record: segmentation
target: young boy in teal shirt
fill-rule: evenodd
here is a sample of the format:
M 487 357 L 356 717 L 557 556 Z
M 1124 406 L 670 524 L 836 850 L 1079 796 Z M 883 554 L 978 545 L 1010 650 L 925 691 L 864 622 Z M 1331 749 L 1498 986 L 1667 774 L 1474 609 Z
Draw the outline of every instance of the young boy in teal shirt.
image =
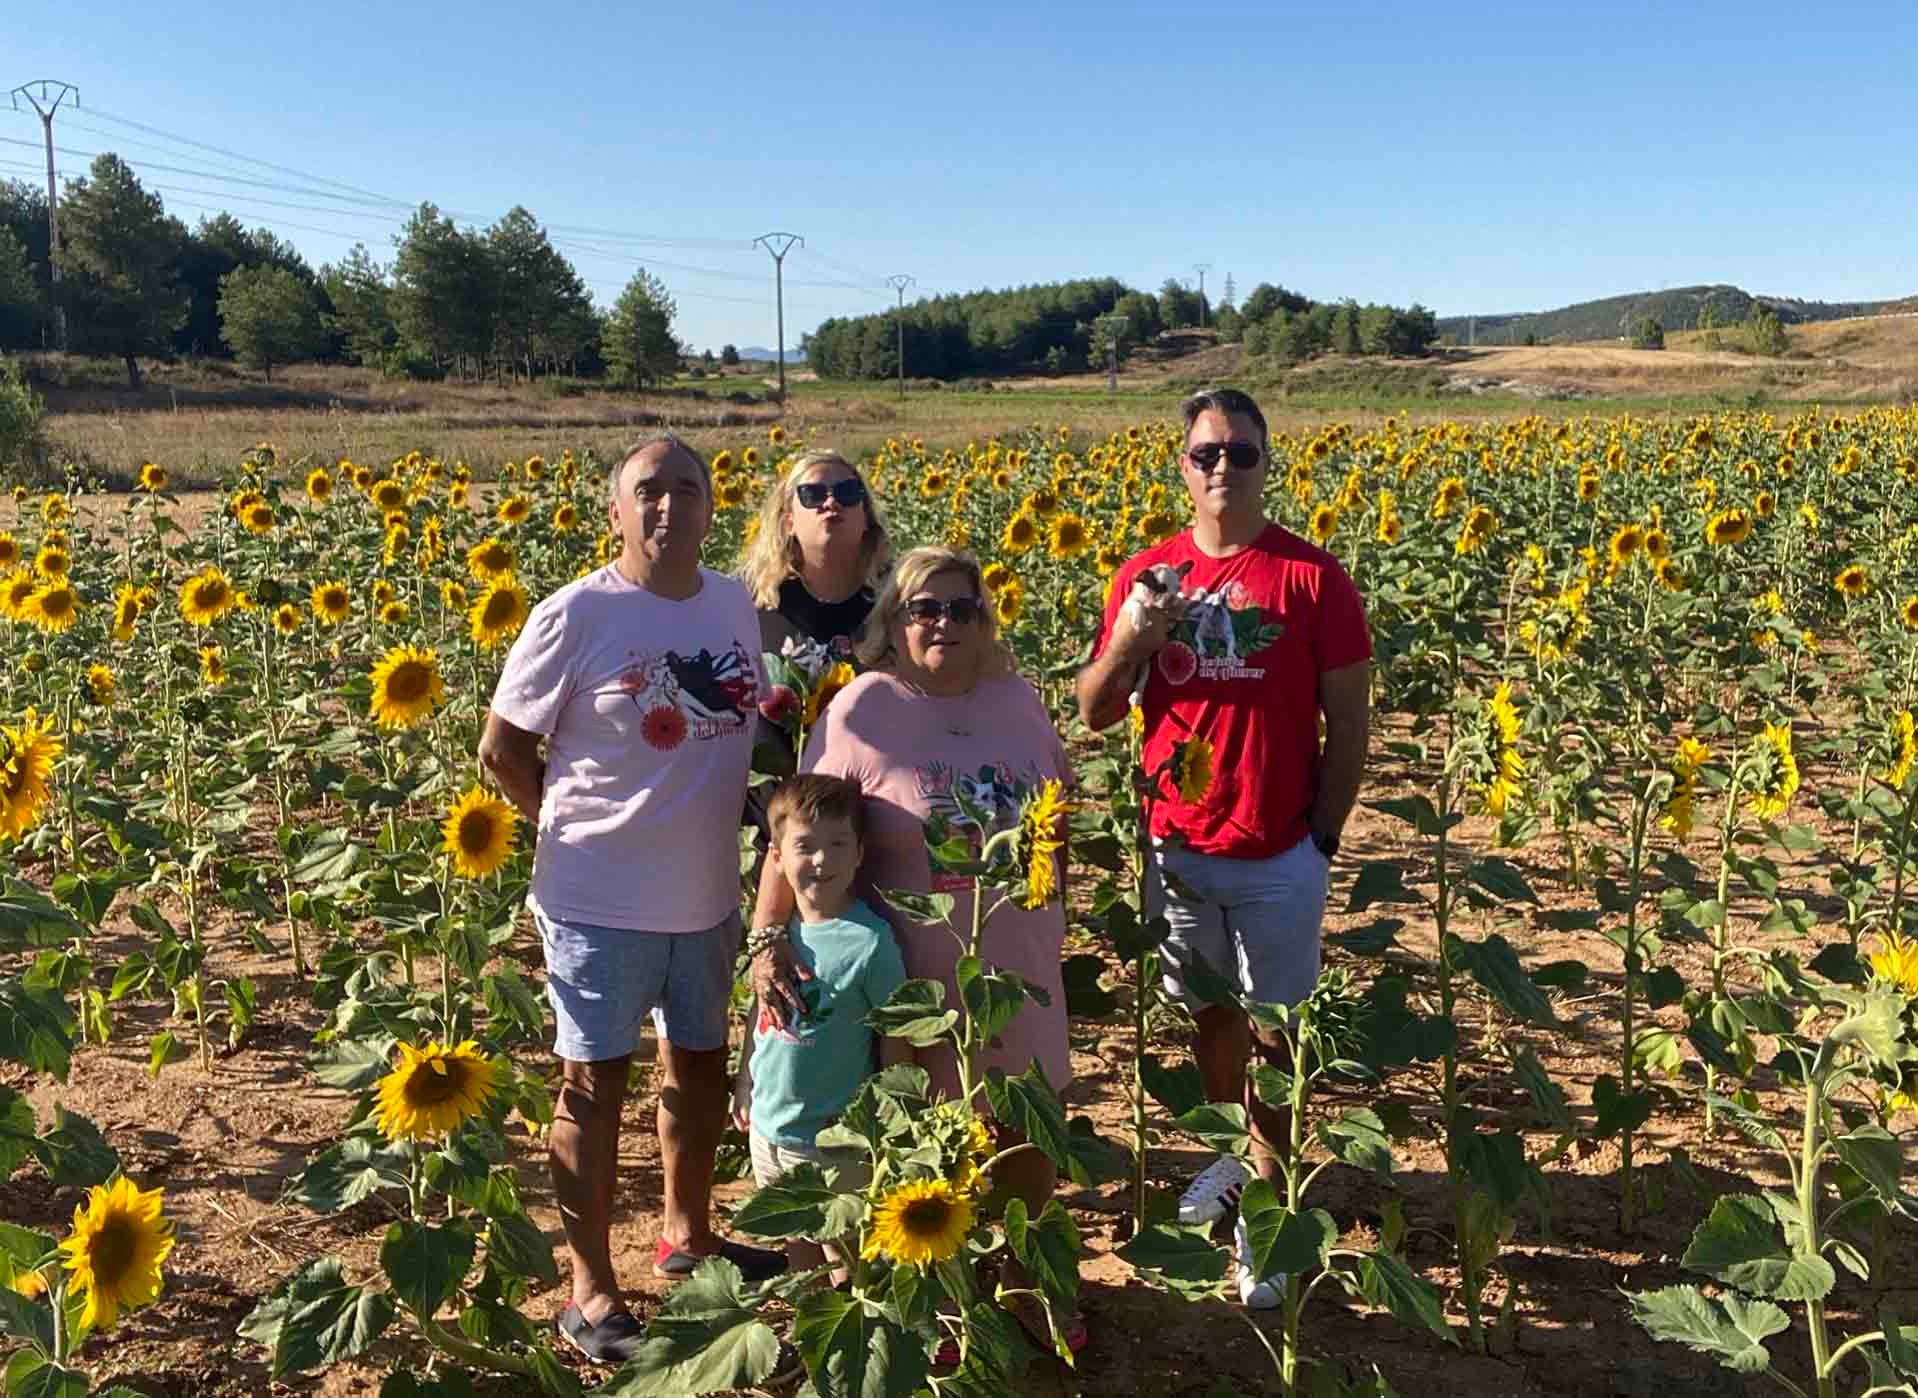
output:
M 865 1023 L 869 1011 L 885 1003 L 906 978 L 903 961 L 888 924 L 851 891 L 863 854 L 863 800 L 858 783 L 842 778 L 808 773 L 784 781 L 767 804 L 771 859 L 794 892 L 798 910 L 786 932 L 796 961 L 813 974 L 799 983 L 805 1013 L 781 1029 L 752 1006 L 754 1029 L 742 1057 L 735 1093 L 735 1120 L 749 1132 L 755 1182 L 764 1189 L 803 1161 L 839 1170 L 841 1187 L 863 1185 L 866 1166 L 861 1151 L 818 1148 L 815 1136 L 837 1120 L 876 1065 L 910 1060 L 911 1048 L 903 1040 L 880 1037 Z M 824 1264 L 824 1250 L 810 1241 L 789 1240 L 786 1251 L 793 1270 Z

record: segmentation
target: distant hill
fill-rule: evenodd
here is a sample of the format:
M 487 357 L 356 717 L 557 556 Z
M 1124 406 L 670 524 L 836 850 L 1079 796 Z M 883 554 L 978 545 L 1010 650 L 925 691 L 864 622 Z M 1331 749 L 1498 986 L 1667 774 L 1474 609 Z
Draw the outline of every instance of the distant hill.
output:
M 1439 335 L 1455 337 L 1463 345 L 1472 334 L 1471 321 L 1476 320 L 1475 340 L 1478 345 L 1518 345 L 1530 335 L 1536 344 L 1590 342 L 1629 336 L 1643 317 L 1653 317 L 1668 331 L 1697 329 L 1700 312 L 1708 304 L 1721 328 L 1743 322 L 1756 304 L 1768 305 L 1785 324 L 1798 324 L 1877 314 L 1901 303 L 1892 301 L 1830 303 L 1751 293 L 1734 286 L 1720 284 L 1631 293 L 1540 312 L 1445 317 L 1438 320 Z
M 776 349 L 760 346 L 740 346 L 737 351 L 742 361 L 753 361 L 778 362 L 778 353 Z M 789 348 L 785 353 L 785 362 L 789 364 L 804 362 L 806 358 L 805 350 L 798 348 Z

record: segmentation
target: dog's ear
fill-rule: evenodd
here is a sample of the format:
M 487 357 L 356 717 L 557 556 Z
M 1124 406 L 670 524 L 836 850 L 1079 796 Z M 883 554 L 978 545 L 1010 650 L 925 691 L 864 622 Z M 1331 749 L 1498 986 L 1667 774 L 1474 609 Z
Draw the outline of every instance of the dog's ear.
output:
M 1182 582 L 1188 576 L 1194 565 L 1194 560 L 1186 560 L 1175 566 L 1175 571 Z

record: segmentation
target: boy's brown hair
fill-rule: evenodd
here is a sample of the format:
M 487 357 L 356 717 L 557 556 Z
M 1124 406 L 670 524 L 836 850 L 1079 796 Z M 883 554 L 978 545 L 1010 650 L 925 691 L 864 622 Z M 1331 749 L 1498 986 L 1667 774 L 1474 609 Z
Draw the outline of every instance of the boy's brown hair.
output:
M 855 837 L 864 842 L 865 828 L 862 788 L 855 780 L 815 773 L 787 777 L 776 789 L 767 806 L 768 823 L 774 843 L 782 838 L 787 823 L 795 818 L 811 823 L 827 820 L 843 820 L 849 823 Z

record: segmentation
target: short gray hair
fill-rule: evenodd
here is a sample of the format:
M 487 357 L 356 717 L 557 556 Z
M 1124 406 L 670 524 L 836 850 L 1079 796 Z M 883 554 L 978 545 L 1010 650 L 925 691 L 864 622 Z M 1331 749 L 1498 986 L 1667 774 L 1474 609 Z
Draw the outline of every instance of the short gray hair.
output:
M 672 431 L 662 431 L 640 440 L 619 455 L 611 470 L 609 480 L 609 498 L 617 496 L 620 478 L 624 468 L 634 457 L 655 447 L 664 446 L 682 451 L 694 460 L 700 471 L 708 500 L 712 500 L 713 486 L 710 467 L 705 456 Z

